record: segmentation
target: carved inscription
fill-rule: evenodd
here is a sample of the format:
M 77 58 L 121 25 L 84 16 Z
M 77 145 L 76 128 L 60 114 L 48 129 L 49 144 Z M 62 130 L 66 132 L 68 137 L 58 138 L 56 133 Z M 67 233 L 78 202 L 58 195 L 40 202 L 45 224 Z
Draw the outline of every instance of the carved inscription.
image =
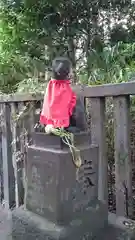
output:
M 75 189 L 73 191 L 73 207 L 74 211 L 82 210 L 83 211 L 85 207 L 87 207 L 90 201 L 90 195 L 92 190 L 95 186 L 94 178 L 93 177 L 96 172 L 94 168 L 91 160 L 84 160 L 84 162 L 81 167 L 78 174 L 78 181 L 77 181 Z
M 87 189 L 88 189 L 95 186 L 95 185 L 91 177 L 92 177 L 92 175 L 96 173 L 93 169 L 92 162 L 91 160 L 84 160 L 84 162 L 81 167 L 79 175 L 79 179 L 78 181 L 82 184 L 82 188 L 81 192 L 82 190 L 85 195 L 87 193 Z

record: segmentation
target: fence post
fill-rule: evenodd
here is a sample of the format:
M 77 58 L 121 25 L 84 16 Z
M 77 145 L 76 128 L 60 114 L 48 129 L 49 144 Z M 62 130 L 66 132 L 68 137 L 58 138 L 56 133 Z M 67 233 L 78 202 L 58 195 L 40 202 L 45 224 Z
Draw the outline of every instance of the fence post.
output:
M 35 102 L 34 101 L 30 103 L 29 102 L 28 109 L 29 113 L 27 117 L 27 122 L 28 120 L 27 124 L 28 130 L 28 142 L 29 140 L 31 144 L 32 142 L 31 135 L 33 131 L 34 133 L 35 119 Z
M 23 196 L 23 202 L 24 202 L 26 187 L 26 171 L 25 173 L 26 169 L 27 159 L 26 152 L 28 141 L 28 133 L 26 129 L 25 122 L 26 124 L 26 119 L 28 119 L 28 116 L 27 116 L 22 119 L 21 118 L 20 127 L 20 148 L 22 155 L 22 160 L 21 158 L 22 164 L 21 174 L 22 180 L 22 190 L 21 192 Z M 25 103 L 24 102 L 20 102 L 19 104 L 19 108 L 22 109 L 25 107 Z
M 116 214 L 120 216 L 127 216 L 132 215 L 132 168 L 131 159 L 130 138 L 130 97 L 128 96 L 119 96 L 113 98 L 114 100 L 114 131 L 115 153 L 115 179 L 116 185 L 115 183 L 116 189 Z
M 22 203 L 23 205 L 23 198 L 22 194 L 23 188 L 22 176 L 23 160 L 23 153 L 21 147 L 22 130 L 23 131 L 21 124 L 22 122 L 22 120 L 18 121 L 14 120 L 19 112 L 18 113 L 19 109 L 22 110 L 21 104 L 15 103 L 11 103 L 11 120 L 12 138 L 12 158 L 14 170 L 15 182 L 15 191 L 16 207 L 19 207 Z
M 14 206 L 15 204 L 15 183 L 14 172 L 12 162 L 12 153 L 11 148 L 12 138 L 10 122 L 10 105 L 6 103 L 5 103 L 1 104 L 2 115 L 1 118 L 1 123 L 2 141 L 2 152 L 3 170 L 3 176 L 4 194 L 4 198 L 5 208 L 10 208 Z
M 93 144 L 97 144 L 99 147 L 99 169 L 98 188 L 98 196 L 99 200 L 104 201 L 106 201 L 106 204 L 108 204 L 108 164 L 106 156 L 106 142 L 105 123 L 105 98 L 89 98 L 90 109 L 91 123 L 91 136 L 92 142 Z

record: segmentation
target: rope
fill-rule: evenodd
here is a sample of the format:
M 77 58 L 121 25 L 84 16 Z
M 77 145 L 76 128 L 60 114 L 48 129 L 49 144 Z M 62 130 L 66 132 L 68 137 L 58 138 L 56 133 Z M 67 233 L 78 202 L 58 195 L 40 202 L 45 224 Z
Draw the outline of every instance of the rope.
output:
M 61 137 L 61 138 L 63 142 L 64 143 L 69 147 L 72 155 L 72 159 L 73 163 L 76 168 L 77 171 L 76 174 L 78 180 L 78 173 L 80 166 L 81 168 L 82 162 L 81 156 L 80 154 L 80 150 L 74 146 L 73 138 L 73 134 L 71 133 L 67 133 L 69 132 L 64 131 L 64 129 L 58 129 L 52 128 L 51 131 L 54 135 Z

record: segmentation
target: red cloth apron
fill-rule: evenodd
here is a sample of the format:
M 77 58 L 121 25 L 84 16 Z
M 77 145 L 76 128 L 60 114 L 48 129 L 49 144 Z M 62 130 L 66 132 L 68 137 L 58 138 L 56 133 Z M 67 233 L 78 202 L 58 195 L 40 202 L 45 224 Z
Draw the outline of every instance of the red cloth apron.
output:
M 40 117 L 40 123 L 45 125 L 52 124 L 55 128 L 60 127 L 68 127 L 70 123 L 70 117 L 76 104 L 76 96 L 74 92 L 72 91 L 69 80 L 55 80 L 53 79 L 49 81 L 44 98 L 44 101 L 42 111 Z

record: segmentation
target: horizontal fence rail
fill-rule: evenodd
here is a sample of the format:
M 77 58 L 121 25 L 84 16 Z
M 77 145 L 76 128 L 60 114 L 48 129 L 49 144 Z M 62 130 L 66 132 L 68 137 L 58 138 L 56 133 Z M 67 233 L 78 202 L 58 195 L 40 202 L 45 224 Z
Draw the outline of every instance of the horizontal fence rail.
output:
M 135 81 L 130 81 L 132 82 L 125 83 L 113 84 L 109 84 L 89 86 L 81 85 L 72 86 L 73 90 L 78 94 L 82 96 L 87 98 L 104 97 L 108 97 L 126 95 L 135 95 Z M 0 96 L 0 103 L 11 102 L 19 102 L 38 101 L 43 100 L 43 98 L 44 94 L 40 93 L 34 93 L 28 94 L 24 93 L 26 94 L 13 94 L 5 95 L 5 94 Z
M 93 143 L 99 145 L 99 183 L 98 194 L 100 200 L 108 202 L 108 160 L 106 138 L 106 99 L 111 96 L 112 100 L 113 109 L 114 143 L 115 175 L 116 210 L 117 215 L 125 216 L 132 215 L 133 210 L 132 195 L 132 169 L 131 154 L 130 131 L 131 127 L 130 104 L 130 95 L 135 95 L 135 82 L 128 82 L 130 83 L 110 84 L 98 86 L 82 86 L 80 85 L 73 87 L 77 94 L 87 98 L 86 105 L 87 111 L 90 118 L 91 138 Z M 1 123 L 0 146 L 0 153 L 1 157 L 0 162 L 0 178 L 1 202 L 8 208 L 17 207 L 24 203 L 23 202 L 25 187 L 25 164 L 27 164 L 27 146 L 31 139 L 31 134 L 34 129 L 34 125 L 38 122 L 41 107 L 43 99 L 43 94 L 13 94 L 11 95 L 4 95 L 0 96 L 0 113 Z M 29 109 L 29 114 L 23 117 L 23 121 L 15 122 L 16 116 L 25 108 Z

